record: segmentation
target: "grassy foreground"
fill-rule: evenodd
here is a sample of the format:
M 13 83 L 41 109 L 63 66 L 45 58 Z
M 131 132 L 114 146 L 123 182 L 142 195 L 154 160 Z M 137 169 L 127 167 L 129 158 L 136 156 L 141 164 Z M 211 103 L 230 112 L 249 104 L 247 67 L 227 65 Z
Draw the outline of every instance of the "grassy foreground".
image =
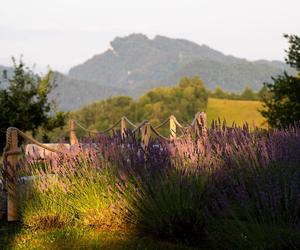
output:
M 259 101 L 237 100 L 218 99 L 214 98 L 209 98 L 208 103 L 207 109 L 208 119 L 210 125 L 211 121 L 219 118 L 224 121 L 224 118 L 229 126 L 234 122 L 238 125 L 242 125 L 247 122 L 251 127 L 255 126 L 260 127 L 264 127 L 266 126 L 264 118 L 261 115 L 258 110 L 262 108 L 262 103 Z
M 0 249 L 10 249 L 14 250 L 21 249 L 101 249 L 105 250 L 114 249 L 126 250 L 137 249 L 166 249 L 166 250 L 170 249 L 178 250 L 176 249 L 190 250 L 195 248 L 188 247 L 178 244 L 159 241 L 155 239 L 136 235 L 120 231 L 116 232 L 105 231 L 84 227 L 73 227 L 55 228 L 44 230 L 32 230 L 28 228 L 22 228 L 22 224 L 9 224 L 5 223 L 5 224 L 0 225 Z

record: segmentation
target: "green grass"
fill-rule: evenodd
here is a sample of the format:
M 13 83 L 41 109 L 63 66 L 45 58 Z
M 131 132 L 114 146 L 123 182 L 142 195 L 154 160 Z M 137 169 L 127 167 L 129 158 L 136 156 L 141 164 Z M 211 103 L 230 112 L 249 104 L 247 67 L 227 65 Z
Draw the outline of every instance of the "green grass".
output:
M 153 250 L 157 249 L 176 250 L 192 250 L 194 248 L 172 243 L 159 241 L 155 239 L 136 235 L 132 233 L 100 231 L 92 228 L 84 227 L 67 227 L 58 229 L 40 230 L 32 230 L 24 228 L 19 224 L 4 224 L 0 226 L 0 249 L 9 249 L 13 250 L 30 249 L 97 249 L 110 250 L 108 249 L 124 250 L 142 249 Z
M 238 125 L 242 125 L 246 122 L 252 127 L 256 126 L 259 127 L 266 127 L 265 120 L 261 115 L 257 109 L 262 109 L 262 103 L 259 101 L 232 100 L 223 99 L 209 98 L 207 110 L 208 120 L 209 125 L 213 119 L 214 120 L 220 118 L 222 122 L 224 118 L 229 126 L 234 122 Z

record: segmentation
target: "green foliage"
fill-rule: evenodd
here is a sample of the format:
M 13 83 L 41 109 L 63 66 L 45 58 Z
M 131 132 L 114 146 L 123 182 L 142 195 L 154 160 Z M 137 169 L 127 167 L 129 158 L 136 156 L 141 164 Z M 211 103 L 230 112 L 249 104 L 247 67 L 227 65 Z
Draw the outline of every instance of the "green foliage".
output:
M 298 71 L 300 71 L 300 37 L 296 35 L 286 35 L 285 33 L 284 37 L 287 38 L 290 44 L 290 46 L 286 52 L 287 52 L 287 57 L 285 60 L 287 64 L 294 68 Z
M 204 215 L 204 209 L 207 199 L 205 190 L 206 176 L 201 176 L 193 171 L 187 170 L 177 170 L 163 173 L 153 177 L 147 181 L 143 182 L 137 178 L 131 187 L 125 186 L 123 195 L 130 205 L 128 209 L 131 216 L 131 221 L 139 231 L 160 238 L 180 242 L 184 242 L 188 244 L 198 242 L 203 239 L 205 222 Z
M 219 87 L 218 87 L 214 90 L 215 91 L 210 93 L 210 97 L 222 99 L 229 99 L 230 94 L 223 90 Z
M 241 94 L 235 93 L 230 93 L 223 90 L 219 87 L 218 87 L 212 92 L 210 92 L 209 96 L 213 98 L 223 99 L 236 100 L 259 100 L 260 98 L 260 94 L 263 89 L 263 88 L 258 92 L 254 92 L 251 88 L 247 87 L 246 86 Z
M 120 119 L 124 115 L 131 119 L 135 119 L 136 109 L 137 105 L 135 103 L 132 98 L 124 96 L 120 96 L 118 97 L 112 97 L 99 102 L 96 102 L 70 114 L 72 118 L 74 118 L 84 125 L 90 129 L 95 130 L 102 130 L 107 128 Z M 78 131 L 80 136 L 82 131 Z
M 273 77 L 273 83 L 265 83 L 267 90 L 263 97 L 264 108 L 261 112 L 263 116 L 267 119 L 268 123 L 273 127 L 285 127 L 294 123 L 300 120 L 300 37 L 295 35 L 285 35 L 285 38 L 287 38 L 290 44 L 287 54 L 286 62 L 292 67 L 298 71 L 298 76 L 293 76 L 289 75 L 285 72 L 284 74 L 277 77 Z
M 129 234 L 125 232 L 109 232 L 94 230 L 93 228 L 81 227 L 71 227 L 57 228 L 45 230 L 33 230 L 29 228 L 23 228 L 19 225 L 11 224 L 5 224 L 0 227 L 1 231 L 0 238 L 0 245 L 2 250 L 16 250 L 39 249 L 72 249 L 76 250 L 83 249 L 91 249 L 95 250 L 99 249 L 104 250 L 127 250 L 140 249 L 157 250 L 161 249 L 166 250 L 196 250 L 194 249 L 183 245 L 168 243 L 170 242 L 162 242 L 152 238 L 143 236 L 138 236 L 133 234 Z M 204 246 L 203 249 L 207 249 Z
M 71 114 L 71 116 L 90 129 L 102 130 L 107 128 L 116 122 L 123 116 L 127 116 L 132 121 L 136 123 L 146 119 L 155 125 L 157 125 L 173 114 L 181 121 L 189 121 L 193 119 L 195 114 L 199 111 L 205 111 L 207 107 L 208 93 L 202 80 L 198 77 L 192 78 L 183 78 L 176 87 L 164 87 L 153 89 L 136 101 L 129 97 L 122 96 L 109 98 L 105 100 L 91 104 Z
M 203 82 L 198 76 L 193 78 L 182 78 L 178 86 L 174 87 L 162 88 L 158 88 L 153 90 L 149 92 L 145 95 L 140 98 L 137 104 L 139 111 L 137 119 L 140 120 L 147 119 L 151 121 L 162 121 L 172 114 L 176 116 L 179 119 L 185 121 L 191 120 L 198 111 L 205 111 L 207 106 L 208 95 Z
M 254 100 L 258 98 L 257 94 L 252 91 L 249 87 L 246 87 L 242 93 L 241 94 L 241 98 L 244 100 Z
M 51 80 L 51 76 L 52 72 L 50 70 L 45 76 L 40 76 L 35 74 L 25 66 L 21 59 L 18 63 L 13 57 L 14 69 L 13 76 L 9 77 L 4 70 L 3 79 L 8 83 L 8 87 L 0 90 L 0 127 L 1 131 L 0 140 L 0 147 L 3 147 L 5 140 L 5 134 L 3 133 L 8 127 L 13 126 L 25 131 L 31 131 L 33 134 L 41 126 L 48 130 L 54 129 L 56 127 L 64 125 L 65 119 L 64 113 L 60 112 L 56 114 L 56 117 L 51 114 L 53 103 L 48 101 L 48 96 L 55 86 L 55 85 Z
M 64 193 L 58 188 L 56 188 L 50 192 L 42 192 L 36 188 L 37 183 L 33 183 L 32 185 L 22 185 L 20 192 L 21 196 L 19 198 L 20 211 L 22 223 L 33 230 L 39 229 L 60 228 L 72 223 L 72 217 L 68 210 L 63 205 L 66 201 Z M 54 183 L 49 182 L 49 185 L 54 185 Z
M 21 185 L 18 198 L 20 206 L 20 218 L 23 224 L 33 229 L 41 229 L 58 228 L 72 225 L 91 226 L 106 230 L 113 231 L 117 229 L 124 228 L 126 224 L 120 215 L 119 208 L 121 202 L 116 187 L 116 175 L 114 166 L 107 164 L 100 172 L 95 169 L 95 162 L 87 160 L 84 154 L 80 154 L 74 159 L 69 160 L 78 167 L 75 172 L 67 162 L 60 162 L 58 171 L 62 172 L 56 176 L 52 174 L 53 168 L 52 163 L 48 162 L 41 169 L 41 164 L 33 162 L 23 167 L 22 171 L 29 175 L 36 176 L 36 179 Z

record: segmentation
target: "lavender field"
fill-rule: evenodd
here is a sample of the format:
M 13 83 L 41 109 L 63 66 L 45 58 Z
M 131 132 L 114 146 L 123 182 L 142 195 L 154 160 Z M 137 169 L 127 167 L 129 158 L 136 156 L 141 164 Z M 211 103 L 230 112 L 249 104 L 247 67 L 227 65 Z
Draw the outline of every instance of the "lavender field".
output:
M 154 245 L 148 249 L 299 249 L 300 243 L 300 127 L 296 126 L 286 129 L 266 131 L 262 130 L 250 131 L 246 124 L 243 128 L 229 127 L 220 123 L 213 123 L 205 137 L 196 129 L 188 130 L 183 138 L 169 143 L 155 139 L 151 140 L 148 147 L 144 151 L 139 139 L 129 132 L 125 141 L 118 133 L 112 136 L 100 135 L 94 138 L 83 138 L 81 143 L 70 151 L 39 161 L 30 157 L 25 159 L 26 163 L 20 170 L 20 175 L 39 176 L 33 180 L 21 183 L 19 192 L 20 216 L 22 227 L 33 232 L 48 232 L 52 230 L 62 230 L 76 228 L 85 228 L 94 232 L 127 233 L 136 237 L 148 237 L 154 241 L 165 242 L 169 245 Z M 14 249 L 21 249 L 30 246 L 28 241 L 20 242 L 20 238 L 16 237 L 8 243 Z M 63 240 L 58 241 L 53 235 L 52 241 L 42 242 L 38 244 L 54 247 L 58 244 L 63 250 Z M 74 250 L 80 245 L 72 245 Z M 96 240 L 94 247 L 99 247 Z M 68 234 L 64 234 L 65 241 Z

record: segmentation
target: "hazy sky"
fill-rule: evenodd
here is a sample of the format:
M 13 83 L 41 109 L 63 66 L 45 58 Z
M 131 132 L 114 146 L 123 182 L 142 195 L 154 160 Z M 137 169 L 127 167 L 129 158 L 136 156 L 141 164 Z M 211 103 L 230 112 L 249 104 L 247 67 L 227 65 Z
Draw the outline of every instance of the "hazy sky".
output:
M 200 44 L 206 44 L 211 47 L 225 53 L 253 60 L 259 59 L 282 60 L 287 43 L 282 36 L 283 33 L 300 34 L 300 0 L 160 0 L 69 0 L 0 0 L 0 65 L 11 65 L 11 56 L 17 57 L 23 54 L 25 62 L 31 65 L 35 62 L 37 71 L 44 71 L 49 64 L 52 69 L 67 72 L 70 67 L 83 62 L 92 56 L 101 53 L 107 49 L 111 40 L 118 36 L 125 36 L 131 33 L 143 33 L 152 38 L 157 34 L 163 35 L 175 38 L 184 38 Z

